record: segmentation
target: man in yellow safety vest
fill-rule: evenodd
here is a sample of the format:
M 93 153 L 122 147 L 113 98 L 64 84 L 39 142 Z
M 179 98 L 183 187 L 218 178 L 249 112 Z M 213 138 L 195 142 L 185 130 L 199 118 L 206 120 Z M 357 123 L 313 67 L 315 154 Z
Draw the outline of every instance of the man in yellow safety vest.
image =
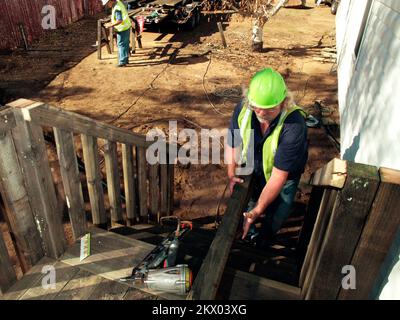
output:
M 112 8 L 111 22 L 104 25 L 107 28 L 115 27 L 114 28 L 117 34 L 118 56 L 118 67 L 124 67 L 128 64 L 129 60 L 130 34 L 130 30 L 132 26 L 132 23 L 129 17 L 127 9 L 124 4 L 121 0 L 102 0 L 102 4 L 105 6 L 106 5 L 110 8 Z
M 251 157 L 253 164 L 253 175 L 254 187 L 244 218 L 242 239 L 252 240 L 257 246 L 262 248 L 270 245 L 276 234 L 288 216 L 295 196 L 301 175 L 304 171 L 308 156 L 307 128 L 305 120 L 305 112 L 295 105 L 282 76 L 270 67 L 256 73 L 251 80 L 246 97 L 239 103 L 234 112 L 231 121 L 227 147 L 228 173 L 231 194 L 235 184 L 243 181 L 235 174 L 239 163 L 246 163 Z M 262 222 L 260 230 L 256 230 L 254 223 L 259 218 Z M 237 161 L 237 154 L 240 154 L 241 161 Z

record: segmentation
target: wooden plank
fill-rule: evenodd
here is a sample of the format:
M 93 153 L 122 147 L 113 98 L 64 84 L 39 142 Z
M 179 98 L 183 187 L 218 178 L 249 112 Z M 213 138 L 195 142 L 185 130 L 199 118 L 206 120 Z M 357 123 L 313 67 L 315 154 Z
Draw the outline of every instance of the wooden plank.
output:
M 216 295 L 228 257 L 231 246 L 235 236 L 242 213 L 247 203 L 250 191 L 251 175 L 244 177 L 244 183 L 235 185 L 234 191 L 231 197 L 228 201 L 226 210 L 221 224 L 198 273 L 187 299 L 200 300 L 211 300 L 215 299 Z
M 114 53 L 114 27 L 110 28 L 109 29 L 109 44 L 111 52 L 111 54 Z
M 224 48 L 228 47 L 227 46 L 226 40 L 224 34 L 222 24 L 221 22 L 217 22 L 217 24 L 220 34 L 222 43 Z
M 20 99 L 6 105 L 12 108 L 18 107 L 23 109 L 23 111 L 27 119 L 31 119 L 43 126 L 56 127 L 67 131 L 94 136 L 110 141 L 123 143 L 145 147 L 149 146 L 153 142 L 147 142 L 145 136 L 137 134 L 125 129 L 120 128 L 91 119 L 73 112 L 66 111 L 60 108 L 53 107 L 42 103 L 24 99 Z
M 15 271 L 8 253 L 7 248 L 2 235 L 0 231 L 0 288 L 1 292 L 5 292 L 15 283 L 17 279 Z
M 44 253 L 42 246 L 42 241 L 34 219 L 33 211 L 24 182 L 24 178 L 22 174 L 11 133 L 7 132 L 0 135 L 0 188 L 4 202 L 8 209 L 5 213 L 11 229 L 14 238 L 16 243 L 18 254 L 21 258 L 22 268 L 26 270 L 37 263 L 43 257 Z
M 341 273 L 343 266 L 350 264 L 364 225 L 377 191 L 379 183 L 379 175 L 376 167 L 347 162 L 347 178 L 343 189 L 339 191 L 338 195 L 322 245 L 320 254 L 314 270 L 315 275 L 310 285 L 310 289 L 306 296 L 306 299 L 336 299 L 339 293 L 343 276 Z
M 45 274 L 41 273 L 44 266 L 53 265 L 57 262 L 53 258 L 44 257 L 34 266 L 18 281 L 10 288 L 2 298 L 5 300 L 17 300 L 25 294 L 30 288 L 35 287 L 41 284 L 41 281 Z
M 111 219 L 112 223 L 124 224 L 123 223 L 122 209 L 121 200 L 120 177 L 118 167 L 117 143 L 114 142 L 107 141 L 104 147 L 104 153 L 106 166 L 107 184 L 108 193 L 110 205 Z
M 377 280 L 377 276 L 394 241 L 400 225 L 400 216 L 399 212 L 400 204 L 400 171 L 384 168 L 380 168 L 380 172 L 381 182 L 370 213 L 363 230 L 361 237 L 354 254 L 351 263 L 355 267 L 357 279 L 356 290 L 346 290 L 341 288 L 338 298 L 355 300 L 366 299 L 373 299 L 372 292 Z
M 167 205 L 168 214 L 173 214 L 174 208 L 174 164 L 169 164 L 168 167 L 168 207 Z
M 307 249 L 310 245 L 310 241 L 315 225 L 321 203 L 322 198 L 324 191 L 322 187 L 313 187 L 311 193 L 303 223 L 301 229 L 298 242 L 296 248 L 296 252 L 297 268 L 299 271 L 302 269 L 306 254 L 307 254 Z M 301 288 L 304 284 L 300 281 L 299 285 Z
M 147 204 L 148 198 L 147 177 L 147 173 L 146 150 L 143 148 L 138 148 L 137 156 L 138 164 L 138 189 L 139 199 L 140 213 L 141 222 L 146 223 L 148 222 L 148 209 Z
M 322 168 L 316 171 L 313 175 L 311 179 L 311 184 L 316 186 L 332 187 L 342 189 L 344 186 L 346 180 L 347 166 L 346 161 L 338 159 L 334 159 Z
M 80 248 L 78 243 L 66 251 L 60 261 L 70 265 L 75 266 L 107 279 L 120 282 L 121 279 L 130 275 L 134 266 L 138 265 L 142 260 L 155 246 L 144 242 L 95 228 L 88 229 L 92 235 L 91 247 L 92 251 L 92 255 L 80 262 Z M 129 282 L 121 282 L 122 283 L 139 289 L 149 293 L 159 295 L 166 299 L 182 299 L 185 297 L 174 294 L 163 292 L 155 292 L 133 283 Z
M 102 58 L 102 54 L 101 50 L 102 46 L 102 22 L 103 21 L 99 20 L 97 22 L 97 55 L 99 60 L 103 59 Z
M 127 220 L 127 225 L 130 226 L 134 224 L 138 214 L 136 210 L 135 183 L 134 171 L 133 162 L 133 147 L 130 145 L 123 144 L 122 147 L 123 177 L 124 175 L 124 188 L 126 208 Z
M 2 133 L 10 130 L 16 126 L 15 118 L 12 110 L 7 109 L 0 112 L 0 134 Z
M 71 279 L 75 277 L 80 270 L 78 268 L 70 266 L 61 262 L 57 262 L 53 265 L 55 273 L 55 282 L 54 287 L 50 286 L 43 287 L 42 281 L 37 282 L 34 286 L 27 290 L 19 299 L 22 300 L 53 300 L 59 293 L 68 283 Z M 48 271 L 43 276 L 42 280 L 46 280 L 43 277 L 49 274 Z M 48 281 L 44 281 L 46 285 L 49 285 Z
M 98 284 L 93 293 L 89 296 L 88 300 L 123 300 L 125 296 L 130 288 L 130 287 L 125 284 L 121 284 L 121 283 L 115 281 L 111 281 L 106 279 L 102 279 L 102 281 Z
M 124 295 L 123 300 L 157 300 L 158 297 L 155 295 L 147 293 L 144 292 L 135 288 L 130 288 L 127 292 L 125 296 Z
M 99 163 L 99 158 L 97 144 L 97 139 L 91 136 L 83 135 L 81 137 L 85 166 L 86 176 L 91 207 L 92 211 L 92 216 L 93 224 L 100 227 L 107 228 L 107 220 L 104 202 L 104 197 L 102 184 L 102 180 Z
M 169 184 L 168 175 L 168 165 L 166 164 L 161 164 L 160 167 L 160 213 L 161 217 L 165 216 L 169 213 L 168 210 L 168 188 Z
M 325 189 L 324 192 L 319 209 L 316 222 L 307 250 L 303 266 L 300 274 L 299 285 L 302 289 L 302 297 L 304 298 L 309 290 L 310 284 L 315 274 L 315 267 L 319 256 L 321 252 L 321 248 L 322 244 L 329 222 L 332 212 L 337 196 L 337 190 L 329 189 Z
M 235 300 L 300 300 L 300 288 L 291 286 L 284 283 L 279 282 L 237 270 L 226 268 L 224 272 L 218 294 L 222 299 Z
M 103 25 L 102 27 L 102 36 L 105 41 L 106 46 L 108 54 L 111 54 L 112 53 L 111 50 L 110 42 L 109 38 L 109 34 L 108 29 L 106 29 Z
M 98 284 L 100 284 L 103 279 L 102 278 L 84 270 L 80 270 L 65 286 L 55 297 L 54 300 L 86 300 L 92 295 Z
M 73 135 L 72 133 L 57 128 L 53 128 L 56 142 L 57 151 L 60 167 L 61 174 L 69 212 L 69 216 L 72 228 L 73 238 L 75 241 L 85 234 L 87 230 L 87 225 L 82 188 L 74 144 Z
M 19 162 L 21 166 L 25 184 L 38 228 L 42 238 L 45 254 L 54 258 L 58 258 L 64 251 L 66 242 L 62 222 L 62 212 L 58 205 L 52 176 L 50 167 L 44 138 L 42 128 L 30 120 L 28 115 L 24 112 L 24 108 L 16 108 L 14 111 L 17 125 L 12 131 L 13 138 L 17 153 Z
M 150 183 L 149 187 L 150 191 L 150 212 L 154 222 L 154 220 L 158 222 L 160 221 L 159 202 L 159 197 L 160 193 L 159 186 L 159 166 L 160 165 L 156 164 L 150 166 L 150 175 L 149 173 L 150 179 Z

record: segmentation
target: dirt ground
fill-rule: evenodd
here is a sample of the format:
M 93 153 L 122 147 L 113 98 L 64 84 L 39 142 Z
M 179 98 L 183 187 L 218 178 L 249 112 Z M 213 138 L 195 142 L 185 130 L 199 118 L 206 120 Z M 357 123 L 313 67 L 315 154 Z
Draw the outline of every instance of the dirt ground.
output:
M 334 18 L 327 7 L 314 8 L 309 0 L 310 8 L 284 8 L 266 26 L 264 32 L 264 50 L 261 54 L 250 50 L 251 20 L 234 14 L 229 21 L 223 21 L 224 31 L 228 47 L 223 48 L 216 24 L 218 19 L 203 17 L 200 25 L 193 31 L 178 31 L 175 26 L 162 26 L 160 30 L 146 30 L 143 35 L 143 48 L 136 51 L 127 68 L 116 68 L 116 54 L 109 55 L 103 46 L 103 59 L 99 61 L 92 45 L 96 42 L 96 18 L 82 20 L 65 29 L 53 31 L 31 47 L 37 51 L 26 52 L 20 51 L 0 55 L 0 102 L 4 103 L 16 98 L 23 97 L 44 101 L 67 110 L 77 112 L 95 119 L 144 134 L 156 126 L 168 133 L 168 120 L 177 119 L 179 129 L 192 128 L 200 132 L 200 128 L 226 129 L 233 110 L 253 74 L 262 67 L 274 67 L 283 74 L 299 105 L 311 114 L 323 116 L 325 122 L 335 126 L 339 124 L 337 108 L 337 78 L 333 63 L 322 62 L 323 50 L 335 48 Z M 175 213 L 188 219 L 214 216 L 227 181 L 224 165 L 205 165 L 177 166 L 175 180 Z M 309 129 L 309 161 L 302 181 L 307 181 L 311 173 L 339 154 L 323 128 Z M 323 110 L 316 110 L 315 101 L 320 101 Z

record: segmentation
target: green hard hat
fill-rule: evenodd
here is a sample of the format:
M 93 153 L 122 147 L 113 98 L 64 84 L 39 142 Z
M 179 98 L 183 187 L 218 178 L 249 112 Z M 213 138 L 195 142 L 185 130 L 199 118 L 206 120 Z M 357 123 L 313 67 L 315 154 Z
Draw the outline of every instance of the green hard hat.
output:
M 250 82 L 247 96 L 250 104 L 251 105 L 258 108 L 265 109 L 273 108 L 277 106 L 283 102 L 287 95 L 287 89 L 283 77 L 276 71 L 271 68 L 265 68 L 254 75 Z

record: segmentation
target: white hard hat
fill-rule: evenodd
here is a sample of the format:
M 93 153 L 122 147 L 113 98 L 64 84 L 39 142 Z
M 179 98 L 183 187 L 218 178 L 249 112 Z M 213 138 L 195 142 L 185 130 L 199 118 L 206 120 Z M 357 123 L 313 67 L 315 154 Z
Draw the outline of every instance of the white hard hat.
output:
M 102 0 L 102 4 L 103 6 L 107 4 L 109 0 Z

